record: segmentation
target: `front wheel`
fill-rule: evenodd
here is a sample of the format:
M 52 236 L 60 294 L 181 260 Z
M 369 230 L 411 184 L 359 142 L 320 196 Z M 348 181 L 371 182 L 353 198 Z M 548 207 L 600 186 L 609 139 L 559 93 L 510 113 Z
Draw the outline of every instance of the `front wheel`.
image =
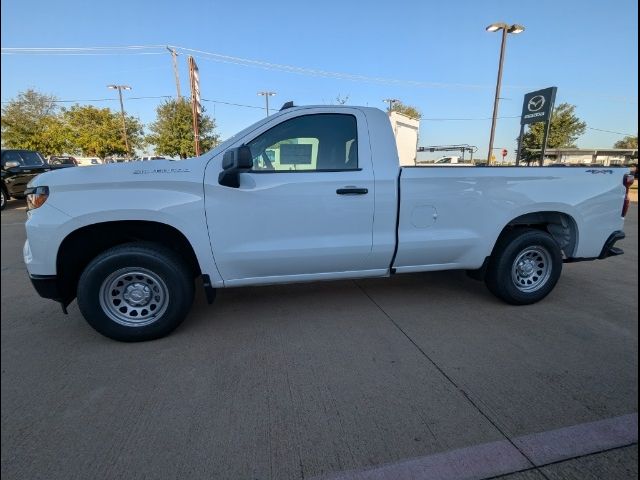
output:
M 193 278 L 184 262 L 173 252 L 161 246 L 150 243 L 130 243 L 114 247 L 104 252 L 91 261 L 80 277 L 77 294 L 79 308 L 88 323 L 101 334 L 116 340 L 129 342 L 150 340 L 162 337 L 173 331 L 185 318 L 193 301 L 194 289 Z
M 7 195 L 4 187 L 0 187 L 0 210 L 4 210 L 5 209 L 8 198 L 8 195 Z
M 523 305 L 535 303 L 548 295 L 554 288 L 560 276 L 562 269 L 562 253 L 558 245 L 551 235 L 543 231 L 534 229 L 516 229 L 507 233 L 499 240 L 490 259 L 485 279 L 486 285 L 494 295 L 508 303 L 515 305 Z

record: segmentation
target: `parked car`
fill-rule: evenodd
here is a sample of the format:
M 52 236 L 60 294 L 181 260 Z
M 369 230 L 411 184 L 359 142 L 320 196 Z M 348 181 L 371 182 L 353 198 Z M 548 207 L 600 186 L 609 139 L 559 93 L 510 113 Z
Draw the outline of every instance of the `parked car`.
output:
M 166 160 L 166 158 L 161 156 L 144 156 L 140 158 L 140 161 L 161 160 Z
M 96 157 L 76 157 L 77 165 L 80 166 L 86 166 L 99 165 L 103 164 L 103 162 L 100 158 Z
M 44 158 L 39 152 L 27 150 L 13 149 L 3 149 L 1 152 L 1 165 L 0 209 L 4 209 L 8 200 L 12 197 L 20 199 L 25 197 L 25 190 L 29 181 L 39 174 L 56 167 L 47 164 Z
M 614 244 L 622 238 L 631 176 L 625 168 L 609 168 L 604 173 L 587 169 L 458 168 L 400 167 L 394 136 L 387 114 L 375 108 L 347 106 L 289 107 L 252 125 L 201 156 L 177 162 L 159 161 L 148 167 L 136 162 L 107 166 L 99 169 L 70 169 L 42 174 L 29 183 L 30 209 L 23 257 L 33 284 L 42 297 L 59 300 L 65 308 L 76 296 L 83 316 L 99 333 L 123 341 L 147 340 L 167 335 L 184 320 L 194 297 L 194 277 L 202 277 L 206 298 L 212 302 L 217 288 L 386 276 L 403 273 L 455 269 L 470 270 L 475 278 L 483 279 L 491 292 L 509 304 L 524 305 L 540 301 L 554 289 L 564 262 L 600 259 L 624 253 Z
M 69 166 L 77 166 L 78 164 L 77 160 L 72 156 L 50 156 L 47 163 L 50 165 Z

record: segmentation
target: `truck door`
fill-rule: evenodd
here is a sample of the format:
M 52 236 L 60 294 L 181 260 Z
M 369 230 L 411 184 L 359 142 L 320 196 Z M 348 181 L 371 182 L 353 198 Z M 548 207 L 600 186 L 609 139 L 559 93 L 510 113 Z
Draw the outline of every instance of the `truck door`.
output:
M 308 113 L 314 110 L 298 110 L 275 118 L 242 141 L 250 148 L 253 159 L 253 169 L 240 175 L 240 188 L 220 186 L 217 179 L 221 168 L 220 160 L 210 163 L 205 177 L 207 219 L 213 253 L 220 272 L 226 285 L 240 285 L 244 283 L 271 283 L 317 279 L 338 272 L 345 278 L 372 268 L 371 259 L 374 207 L 374 180 L 365 114 L 356 109 L 341 108 L 339 113 Z

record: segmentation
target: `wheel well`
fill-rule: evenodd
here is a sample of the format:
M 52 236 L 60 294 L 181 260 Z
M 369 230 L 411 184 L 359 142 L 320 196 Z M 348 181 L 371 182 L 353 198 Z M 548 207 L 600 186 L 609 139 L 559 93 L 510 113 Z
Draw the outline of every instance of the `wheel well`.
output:
M 64 239 L 59 248 L 56 261 L 58 284 L 64 303 L 69 303 L 76 295 L 77 285 L 81 274 L 90 261 L 102 252 L 114 246 L 130 242 L 141 241 L 160 243 L 176 252 L 187 264 L 195 277 L 201 273 L 198 261 L 192 246 L 184 235 L 175 228 L 165 224 L 149 221 L 113 221 L 88 225 L 72 232 Z
M 534 228 L 547 232 L 552 236 L 559 246 L 565 257 L 569 257 L 573 256 L 577 245 L 578 237 L 577 225 L 572 217 L 564 213 L 550 211 L 552 212 L 539 212 L 529 213 L 518 217 L 510 221 L 503 229 L 497 241 L 506 233 L 516 228 L 521 228 L 525 227 Z

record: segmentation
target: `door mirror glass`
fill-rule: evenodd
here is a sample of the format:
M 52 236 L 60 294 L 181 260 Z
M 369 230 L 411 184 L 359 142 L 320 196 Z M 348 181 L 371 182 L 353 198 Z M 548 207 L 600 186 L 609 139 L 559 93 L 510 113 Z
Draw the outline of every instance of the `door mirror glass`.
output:
M 230 149 L 225 152 L 223 156 L 222 166 L 223 170 L 219 175 L 219 184 L 225 186 L 235 188 L 239 188 L 239 174 L 243 171 L 247 171 L 253 167 L 253 162 L 250 149 L 247 146 L 243 145 L 242 146 Z
M 20 166 L 20 162 L 13 160 L 12 160 L 5 162 L 5 163 L 4 167 L 8 169 L 11 168 L 19 167 Z

